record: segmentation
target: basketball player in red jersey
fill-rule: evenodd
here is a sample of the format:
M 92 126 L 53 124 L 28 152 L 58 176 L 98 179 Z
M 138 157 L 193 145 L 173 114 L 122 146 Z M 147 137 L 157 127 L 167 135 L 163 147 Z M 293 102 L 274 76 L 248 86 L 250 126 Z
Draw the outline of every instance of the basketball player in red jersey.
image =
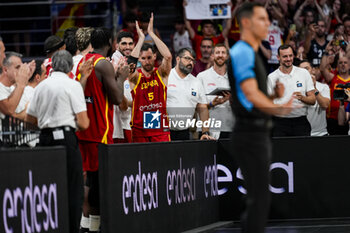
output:
M 172 67 L 172 55 L 168 48 L 156 35 L 153 30 L 153 13 L 152 13 L 148 27 L 148 33 L 153 40 L 163 58 L 162 62 L 158 69 L 154 67 L 156 56 L 153 46 L 144 42 L 144 35 L 137 24 L 137 30 L 139 37 L 139 39 L 128 60 L 130 62 L 136 64 L 137 57 L 141 64 L 141 68 L 136 70 L 129 77 L 131 92 L 133 98 L 132 109 L 131 128 L 132 126 L 132 138 L 133 142 L 151 142 L 170 141 L 170 134 L 168 126 L 168 121 L 166 109 L 167 79 Z
M 111 47 L 112 39 L 110 31 L 104 28 L 97 28 L 91 32 L 91 44 L 93 48 L 93 52 L 86 55 L 84 60 L 89 60 L 92 56 L 94 60 L 94 67 L 90 76 L 88 77 L 84 91 L 87 106 L 87 110 L 90 121 L 90 125 L 88 129 L 77 133 L 79 141 L 79 145 L 83 159 L 83 170 L 87 172 L 87 178 L 89 186 L 88 202 L 90 206 L 89 221 L 89 232 L 98 232 L 100 223 L 99 218 L 99 204 L 98 171 L 98 144 L 113 144 L 112 136 L 113 130 L 113 104 L 120 104 L 124 97 L 123 91 L 124 89 L 123 84 L 129 73 L 129 67 L 126 63 L 125 59 L 121 59 L 116 73 L 111 62 L 105 59 Z

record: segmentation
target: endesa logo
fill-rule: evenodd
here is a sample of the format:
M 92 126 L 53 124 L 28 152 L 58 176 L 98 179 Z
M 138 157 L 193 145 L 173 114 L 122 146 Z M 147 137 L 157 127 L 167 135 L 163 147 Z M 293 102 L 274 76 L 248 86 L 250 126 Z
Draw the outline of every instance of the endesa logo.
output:
M 161 114 L 158 109 L 156 112 L 144 112 L 143 115 L 143 128 L 146 129 L 160 129 L 161 127 Z
M 3 224 L 4 228 L 2 232 L 13 233 L 14 231 L 11 225 L 20 220 L 21 224 L 21 233 L 30 232 L 49 232 L 58 228 L 57 184 L 55 183 L 47 185 L 43 184 L 41 187 L 37 185 L 33 185 L 32 171 L 29 171 L 29 186 L 26 186 L 23 190 L 19 187 L 15 188 L 12 190 L 6 189 L 3 195 L 3 206 L 2 204 Z
M 275 172 L 285 173 L 287 176 L 287 187 L 275 187 L 271 183 L 269 188 L 271 192 L 275 194 L 290 193 L 294 193 L 294 166 L 293 162 L 288 162 L 288 164 L 281 163 L 279 162 L 275 162 L 277 163 L 272 163 L 270 166 L 270 172 L 277 171 Z M 219 172 L 224 174 L 217 177 L 218 183 L 230 183 L 234 181 L 233 178 L 233 174 L 235 174 L 237 180 L 242 180 L 244 179 L 240 168 L 237 169 L 235 173 L 233 173 L 225 166 L 221 164 L 216 165 Z M 224 187 L 218 190 L 218 194 L 221 195 L 225 194 L 228 190 L 227 185 Z M 246 194 L 246 190 L 243 186 L 239 185 L 237 190 L 243 194 Z

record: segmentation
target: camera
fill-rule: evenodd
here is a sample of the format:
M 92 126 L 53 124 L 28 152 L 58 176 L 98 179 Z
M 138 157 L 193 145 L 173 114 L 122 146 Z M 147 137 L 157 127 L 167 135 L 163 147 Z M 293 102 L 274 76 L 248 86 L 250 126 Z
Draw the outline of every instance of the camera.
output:
M 345 83 L 347 84 L 339 84 L 335 87 L 340 88 L 342 89 L 335 89 L 333 93 L 333 99 L 336 100 L 347 100 L 348 98 L 347 94 L 345 93 L 344 89 L 350 88 L 350 83 Z

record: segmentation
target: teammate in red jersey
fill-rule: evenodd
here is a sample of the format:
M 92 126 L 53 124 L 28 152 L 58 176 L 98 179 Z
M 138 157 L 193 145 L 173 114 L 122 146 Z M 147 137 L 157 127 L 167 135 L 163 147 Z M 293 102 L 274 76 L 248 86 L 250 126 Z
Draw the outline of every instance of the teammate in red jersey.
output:
M 105 58 L 111 47 L 112 37 L 108 29 L 100 28 L 96 28 L 91 34 L 91 44 L 94 50 L 85 56 L 85 61 L 94 56 L 94 68 L 91 74 L 87 79 L 84 91 L 88 114 L 90 121 L 90 125 L 87 130 L 77 133 L 79 144 L 83 159 L 83 170 L 87 172 L 87 177 L 89 188 L 88 200 L 90 207 L 90 221 L 89 232 L 97 232 L 99 228 L 99 204 L 98 171 L 98 144 L 113 144 L 112 136 L 113 128 L 113 104 L 120 104 L 124 97 L 123 91 L 124 89 L 123 84 L 129 73 L 129 67 L 126 63 L 125 59 L 121 59 L 119 63 L 118 70 L 115 72 L 113 65 Z
M 170 135 L 168 125 L 168 119 L 166 109 L 167 79 L 172 67 L 172 55 L 168 48 L 156 35 L 153 30 L 153 15 L 152 13 L 148 27 L 148 33 L 154 41 L 156 46 L 163 58 L 162 62 L 158 69 L 154 66 L 156 58 L 156 54 L 152 45 L 146 43 L 143 44 L 145 36 L 144 36 L 137 23 L 137 30 L 139 37 L 138 43 L 137 43 L 128 60 L 130 62 L 135 64 L 138 57 L 141 64 L 141 68 L 132 73 L 129 78 L 132 96 L 133 96 L 131 125 L 132 129 L 132 138 L 133 142 L 149 142 L 170 141 Z

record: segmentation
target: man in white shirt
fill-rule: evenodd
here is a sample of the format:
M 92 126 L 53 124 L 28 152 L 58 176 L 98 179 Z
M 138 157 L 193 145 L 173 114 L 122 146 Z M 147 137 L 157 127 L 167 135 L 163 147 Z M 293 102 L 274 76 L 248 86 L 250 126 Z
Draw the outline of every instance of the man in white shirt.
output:
M 204 89 L 200 80 L 191 75 L 195 60 L 195 52 L 189 48 L 184 48 L 179 50 L 176 59 L 176 66 L 171 71 L 168 78 L 167 99 L 167 109 L 169 120 L 171 136 L 171 140 L 189 140 L 190 138 L 189 129 L 191 125 L 189 122 L 191 122 L 196 110 L 198 111 L 200 120 L 203 123 L 209 120 L 209 113 Z M 206 139 L 215 139 L 209 136 L 209 129 L 204 123 L 202 126 L 202 133 L 201 140 Z
M 131 143 L 131 126 L 130 128 L 131 113 L 132 97 L 130 92 L 131 92 L 129 80 L 125 80 L 124 85 L 124 99 L 122 103 L 118 106 L 114 104 L 114 110 L 113 125 L 114 123 L 113 139 L 115 143 Z M 117 50 L 113 53 L 112 57 L 112 61 L 114 64 L 116 66 L 122 57 L 129 57 L 131 53 L 135 46 L 132 32 L 120 31 L 117 37 Z
M 41 129 L 40 140 L 40 146 L 49 146 L 62 145 L 66 146 L 67 156 L 67 170 L 68 192 L 68 197 L 70 233 L 75 233 L 79 231 L 79 224 L 81 216 L 83 195 L 83 180 L 82 159 L 78 145 L 78 141 L 74 130 L 84 130 L 88 128 L 90 122 L 87 113 L 87 109 L 83 89 L 80 83 L 70 79 L 68 75 L 73 67 L 73 62 L 72 57 L 67 50 L 62 50 L 55 53 L 52 57 L 52 67 L 53 71 L 49 77 L 43 81 L 35 88 L 34 95 L 27 111 L 27 121 L 37 125 Z M 89 76 L 92 69 L 84 76 Z
M 16 112 L 20 112 L 24 110 L 24 106 L 22 109 L 16 109 L 19 103 L 25 87 L 35 67 L 35 62 L 33 61 L 28 64 L 23 64 L 21 59 L 22 55 L 14 52 L 7 52 L 6 57 L 3 62 L 2 71 L 0 75 L 0 118 L 4 119 L 5 115 L 7 115 L 21 118 Z
M 315 72 L 314 68 L 313 68 L 308 60 L 303 60 L 299 65 L 300 68 L 305 68 L 310 74 L 312 78 L 314 84 L 315 90 L 316 102 L 313 106 L 309 106 L 308 109 L 307 118 L 311 126 L 311 136 L 323 136 L 328 135 L 327 129 L 326 112 L 329 106 L 330 102 L 330 89 L 328 85 L 320 82 L 316 81 Z
M 267 86 L 269 95 L 273 95 L 276 81 L 281 82 L 285 88 L 284 95 L 280 98 L 276 98 L 272 101 L 276 104 L 282 104 L 287 103 L 291 96 L 295 97 L 293 101 L 293 107 L 297 107 L 290 114 L 283 116 L 277 116 L 273 117 L 274 127 L 272 133 L 272 135 L 276 137 L 291 136 L 310 136 L 311 128 L 306 116 L 307 114 L 307 107 L 316 103 L 315 90 L 310 74 L 307 70 L 293 66 L 293 57 L 294 59 L 293 51 L 290 45 L 283 45 L 278 48 L 278 57 L 280 64 L 279 68 L 273 72 L 268 77 Z
M 230 133 L 232 130 L 234 123 L 234 119 L 231 107 L 229 101 L 230 95 L 229 91 L 221 92 L 221 96 L 207 95 L 207 104 L 209 111 L 209 116 L 211 120 L 220 121 L 222 126 L 217 128 L 213 127 L 210 127 L 210 135 L 216 139 L 223 138 L 230 138 Z M 227 74 L 227 66 L 226 62 L 228 58 L 228 51 L 224 44 L 218 44 L 214 46 L 213 58 L 214 60 L 214 65 L 210 68 L 198 74 L 197 78 L 201 81 L 206 94 L 208 94 L 214 90 L 218 88 L 229 90 L 230 86 Z

